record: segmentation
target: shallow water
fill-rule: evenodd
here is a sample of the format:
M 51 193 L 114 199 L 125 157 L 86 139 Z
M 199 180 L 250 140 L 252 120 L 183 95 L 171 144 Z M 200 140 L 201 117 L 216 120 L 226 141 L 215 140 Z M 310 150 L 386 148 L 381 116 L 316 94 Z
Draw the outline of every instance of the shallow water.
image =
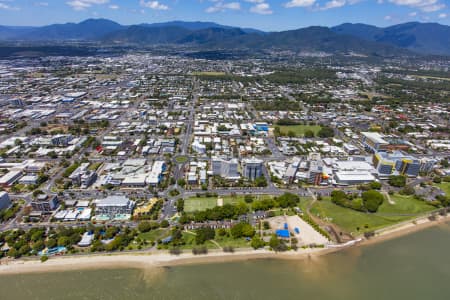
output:
M 450 299 L 450 225 L 445 224 L 410 235 L 381 243 L 363 247 L 353 248 L 325 256 L 299 261 L 273 260 L 257 260 L 241 262 L 180 266 L 147 270 L 125 269 L 76 271 L 53 273 L 0 276 L 0 299 L 191 299 L 343 299 L 347 300 L 360 299 L 376 300 L 383 299 L 409 300 L 420 299 Z

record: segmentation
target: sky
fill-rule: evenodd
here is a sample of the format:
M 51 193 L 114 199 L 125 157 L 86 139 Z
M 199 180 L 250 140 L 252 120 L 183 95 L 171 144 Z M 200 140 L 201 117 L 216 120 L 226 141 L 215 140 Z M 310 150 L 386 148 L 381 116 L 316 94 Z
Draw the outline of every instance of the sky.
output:
M 91 18 L 106 18 L 125 25 L 147 23 L 163 22 L 176 20 L 191 21 L 211 21 L 226 25 L 255 28 L 267 31 L 276 31 L 301 28 L 314 25 L 327 26 L 335 26 L 346 22 L 370 24 L 383 27 L 411 21 L 434 22 L 450 25 L 450 0 L 160 0 L 156 1 L 152 0 L 0 0 L 0 25 L 37 26 L 59 23 L 76 22 Z

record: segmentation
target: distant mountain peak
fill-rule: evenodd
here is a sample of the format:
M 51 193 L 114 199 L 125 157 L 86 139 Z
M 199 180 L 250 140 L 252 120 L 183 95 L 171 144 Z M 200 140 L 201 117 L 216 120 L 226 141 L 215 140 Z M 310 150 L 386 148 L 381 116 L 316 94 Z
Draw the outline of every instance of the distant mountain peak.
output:
M 450 55 L 450 26 L 433 23 L 410 22 L 383 28 L 360 23 L 346 23 L 330 28 L 322 26 L 312 26 L 300 29 L 268 33 L 253 29 L 223 25 L 212 22 L 175 20 L 170 22 L 124 26 L 108 19 L 100 18 L 91 18 L 77 23 L 56 24 L 39 27 L 26 27 L 0 26 L 0 40 L 53 41 L 75 40 L 86 41 L 98 41 L 116 43 L 131 43 L 145 45 L 168 44 L 187 44 L 191 46 L 206 47 L 210 49 L 280 49 L 298 51 L 321 51 L 333 53 L 344 53 L 353 52 L 371 55 L 383 55 L 394 56 L 411 51 L 426 54 Z
M 332 28 L 333 31 L 339 34 L 349 35 L 370 41 L 388 44 L 425 54 L 450 55 L 450 26 L 434 23 L 409 22 L 390 26 L 385 28 L 381 28 L 364 24 L 356 24 L 346 23 Z

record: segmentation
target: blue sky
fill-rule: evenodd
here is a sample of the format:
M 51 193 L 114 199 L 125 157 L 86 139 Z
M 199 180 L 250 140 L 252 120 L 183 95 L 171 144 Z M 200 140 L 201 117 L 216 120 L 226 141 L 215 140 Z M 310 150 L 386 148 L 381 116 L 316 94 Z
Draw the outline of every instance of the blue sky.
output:
M 332 26 L 347 22 L 357 22 L 382 26 L 386 26 L 410 21 L 433 22 L 450 25 L 450 0 L 160 0 L 156 1 L 150 0 L 0 0 L 0 24 L 7 25 L 45 25 L 55 23 L 77 22 L 89 18 L 107 18 L 123 24 L 132 24 L 161 22 L 174 20 L 197 21 L 211 21 L 227 25 L 256 28 L 269 31 L 293 29 L 314 25 Z

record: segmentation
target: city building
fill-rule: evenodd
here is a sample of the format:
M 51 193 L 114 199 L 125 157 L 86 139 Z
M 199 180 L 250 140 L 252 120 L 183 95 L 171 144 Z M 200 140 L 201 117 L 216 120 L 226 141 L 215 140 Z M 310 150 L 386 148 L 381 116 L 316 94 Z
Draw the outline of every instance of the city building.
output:
M 192 150 L 197 153 L 200 154 L 205 154 L 206 152 L 206 145 L 203 144 L 196 140 L 192 144 Z
M 70 135 L 56 135 L 51 138 L 51 143 L 53 146 L 60 147 L 67 147 L 72 139 L 74 138 Z
M 389 143 L 389 142 L 384 139 L 384 136 L 376 132 L 361 132 L 362 138 L 362 142 L 366 150 L 373 152 L 384 151 L 386 151 L 388 147 Z
M 374 153 L 377 152 L 395 151 L 397 150 L 402 151 L 406 151 L 410 148 L 410 144 L 401 139 L 394 137 L 389 137 L 379 133 L 375 132 L 361 132 L 362 137 L 361 141 L 367 151 Z
M 1 191 L 0 194 L 0 210 L 6 209 L 11 206 L 11 201 L 8 193 L 4 191 Z
M 334 178 L 333 178 L 336 184 L 341 185 L 352 185 L 363 184 L 375 181 L 376 179 L 370 172 L 360 171 L 343 171 L 341 172 L 337 172 L 334 174 Z
M 241 178 L 238 172 L 238 166 L 239 164 L 237 159 L 233 158 L 229 160 L 223 158 L 215 157 L 211 159 L 212 169 L 212 175 L 216 176 L 220 176 L 224 178 L 232 180 Z
M 326 175 L 324 172 L 323 167 L 323 163 L 320 161 L 313 160 L 315 161 L 310 161 L 308 175 L 308 183 L 316 185 L 320 185 L 324 179 L 327 179 Z
M 0 186 L 7 187 L 8 187 L 12 186 L 15 182 L 19 180 L 22 175 L 22 170 L 12 170 L 10 171 L 0 178 Z
M 421 162 L 413 156 L 404 153 L 400 151 L 396 151 L 392 152 L 380 152 L 376 153 L 373 157 L 373 164 L 378 173 L 378 176 L 381 178 L 396 174 L 403 175 L 410 177 L 417 177 L 419 174 L 421 166 Z
M 20 184 L 31 185 L 37 184 L 38 178 L 38 176 L 33 174 L 31 175 L 26 175 L 19 179 L 19 182 Z
M 89 170 L 89 163 L 82 163 L 69 177 L 70 180 L 71 178 L 73 186 L 79 186 L 82 188 L 86 188 L 93 184 L 97 178 L 97 176 L 96 172 Z
M 56 195 L 52 195 L 43 194 L 39 195 L 38 195 L 36 199 L 34 199 L 31 203 L 31 205 L 34 211 L 49 212 L 56 209 L 57 208 L 59 203 L 58 199 Z
M 132 201 L 127 197 L 123 195 L 112 195 L 114 196 L 109 196 L 103 199 L 96 200 L 95 212 L 96 216 L 100 216 L 107 217 L 110 219 L 114 219 L 119 215 L 131 215 L 135 206 L 135 202 Z
M 263 166 L 263 161 L 259 159 L 253 158 L 249 158 L 251 159 L 244 159 L 242 163 L 243 167 L 242 166 L 243 172 L 243 176 L 251 180 L 255 180 L 255 179 L 260 177 L 263 176 L 262 170 Z

